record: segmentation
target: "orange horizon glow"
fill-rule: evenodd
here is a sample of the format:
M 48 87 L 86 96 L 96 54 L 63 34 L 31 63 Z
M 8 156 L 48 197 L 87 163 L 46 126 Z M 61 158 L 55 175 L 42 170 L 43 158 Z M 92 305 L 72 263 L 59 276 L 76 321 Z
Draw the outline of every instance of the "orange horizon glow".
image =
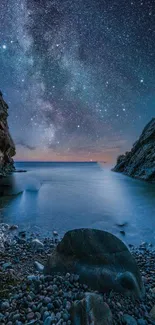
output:
M 98 162 L 110 164 L 115 164 L 117 158 L 120 153 L 118 147 L 117 149 L 115 148 L 104 150 L 104 152 L 96 151 L 98 152 L 89 152 L 79 151 L 76 153 L 75 151 L 65 152 L 65 150 L 61 152 L 57 152 L 53 150 L 41 149 L 30 150 L 26 148 L 20 146 L 19 148 L 17 145 L 16 150 L 16 156 L 14 157 L 14 161 L 17 162 L 25 161 L 26 162 L 92 162 Z

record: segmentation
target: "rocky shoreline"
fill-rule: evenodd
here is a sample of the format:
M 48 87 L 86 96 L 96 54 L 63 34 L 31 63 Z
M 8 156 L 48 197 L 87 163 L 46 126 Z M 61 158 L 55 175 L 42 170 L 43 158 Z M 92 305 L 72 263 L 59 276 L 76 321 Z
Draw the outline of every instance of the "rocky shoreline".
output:
M 147 124 L 139 138 L 135 143 L 130 151 L 118 157 L 116 165 L 112 170 L 116 172 L 122 173 L 126 175 L 140 180 L 147 181 L 154 184 L 155 182 L 155 154 L 154 156 L 155 148 L 155 118 L 151 118 L 153 119 Z
M 34 233 L 28 236 L 25 232 L 19 232 L 17 226 L 9 226 L 1 223 L 0 232 L 1 243 L 0 256 L 0 277 L 1 281 L 0 290 L 0 322 L 2 325 L 6 324 L 10 325 L 14 324 L 18 325 L 27 324 L 42 324 L 46 325 L 53 324 L 61 324 L 65 325 L 76 324 L 72 319 L 72 307 L 75 301 L 80 301 L 86 297 L 90 299 L 95 296 L 96 291 L 92 291 L 87 285 L 80 283 L 78 275 L 68 273 L 64 275 L 60 274 L 50 275 L 45 276 L 42 272 L 42 265 L 46 265 L 47 257 L 55 248 L 60 240 L 57 232 L 52 233 L 50 238 L 44 238 L 44 240 L 39 241 L 39 235 Z M 105 303 L 102 308 L 105 312 L 102 318 L 102 322 L 93 323 L 97 325 L 119 324 L 140 325 L 155 325 L 155 249 L 144 242 L 138 247 L 130 247 L 131 253 L 136 260 L 144 283 L 146 292 L 145 296 L 141 301 L 132 297 L 127 297 L 119 293 L 113 291 L 101 295 Z M 91 323 L 81 322 L 82 325 Z
M 15 148 L 15 146 L 11 136 L 10 133 L 7 121 L 8 115 L 8 106 L 4 100 L 3 97 L 1 90 L 0 93 L 0 179 L 5 176 L 9 175 L 11 173 L 15 170 L 14 165 L 13 158 L 12 158 L 15 154 L 16 153 Z M 0 185 L 0 191 L 1 189 L 1 183 Z

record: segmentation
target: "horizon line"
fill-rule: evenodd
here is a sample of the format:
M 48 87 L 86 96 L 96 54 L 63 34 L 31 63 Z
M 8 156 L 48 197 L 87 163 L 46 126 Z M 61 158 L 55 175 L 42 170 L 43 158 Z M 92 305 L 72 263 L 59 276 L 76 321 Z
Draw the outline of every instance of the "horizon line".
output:
M 39 163 L 37 162 L 42 163 L 108 163 L 105 161 L 94 161 L 96 160 L 92 161 L 88 160 L 89 161 L 83 160 L 85 161 L 55 161 L 57 160 L 53 161 L 55 160 L 51 161 L 47 161 L 37 160 L 36 161 L 32 160 L 14 160 L 15 163 L 27 163 L 25 162 L 30 163 L 28 162 L 33 163 Z

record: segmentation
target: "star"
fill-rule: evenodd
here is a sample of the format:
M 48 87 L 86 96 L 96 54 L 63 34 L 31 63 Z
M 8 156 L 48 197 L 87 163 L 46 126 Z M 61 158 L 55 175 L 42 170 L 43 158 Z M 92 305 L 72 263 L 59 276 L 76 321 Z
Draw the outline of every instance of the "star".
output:
M 111 162 L 115 161 L 119 152 L 129 150 L 147 121 L 154 115 L 154 94 L 155 70 L 153 57 L 155 57 L 154 30 L 155 13 L 152 9 L 152 1 L 134 0 L 126 1 L 123 10 L 123 19 L 121 19 L 122 6 L 121 2 L 114 0 L 109 1 L 91 0 L 88 7 L 85 1 L 69 0 L 64 1 L 34 0 L 7 1 L 3 0 L 0 15 L 1 52 L 0 81 L 3 94 L 9 106 L 9 125 L 12 136 L 17 145 L 17 159 L 21 158 L 22 152 L 18 145 L 21 140 L 28 147 L 34 147 L 39 154 L 39 159 L 53 159 L 58 154 L 60 159 L 70 159 L 98 160 L 106 158 Z M 27 160 L 35 157 L 34 150 L 28 150 Z M 105 151 L 104 142 L 110 148 L 116 148 Z M 70 149 L 66 155 L 68 145 Z

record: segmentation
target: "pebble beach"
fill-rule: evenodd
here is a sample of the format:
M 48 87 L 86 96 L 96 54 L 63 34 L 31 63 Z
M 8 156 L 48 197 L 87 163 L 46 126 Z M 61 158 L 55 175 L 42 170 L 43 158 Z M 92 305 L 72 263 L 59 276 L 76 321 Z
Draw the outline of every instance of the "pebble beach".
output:
M 10 325 L 14 324 L 18 325 L 27 324 L 40 324 L 47 325 L 54 324 L 71 325 L 70 311 L 73 302 L 82 299 L 86 292 L 93 292 L 85 284 L 81 284 L 78 275 L 68 273 L 64 275 L 60 274 L 45 276 L 43 274 L 42 269 L 46 262 L 48 256 L 60 240 L 57 232 L 52 233 L 50 238 L 38 239 L 36 234 L 27 234 L 25 231 L 19 232 L 17 226 L 11 226 L 2 224 L 1 229 L 0 273 L 0 323 Z M 146 294 L 143 300 L 136 300 L 111 291 L 110 293 L 103 294 L 103 300 L 109 305 L 113 318 L 113 324 L 146 325 L 155 325 L 155 250 L 151 244 L 143 243 L 138 247 L 130 246 L 129 248 L 136 260 L 140 270 L 145 286 Z

